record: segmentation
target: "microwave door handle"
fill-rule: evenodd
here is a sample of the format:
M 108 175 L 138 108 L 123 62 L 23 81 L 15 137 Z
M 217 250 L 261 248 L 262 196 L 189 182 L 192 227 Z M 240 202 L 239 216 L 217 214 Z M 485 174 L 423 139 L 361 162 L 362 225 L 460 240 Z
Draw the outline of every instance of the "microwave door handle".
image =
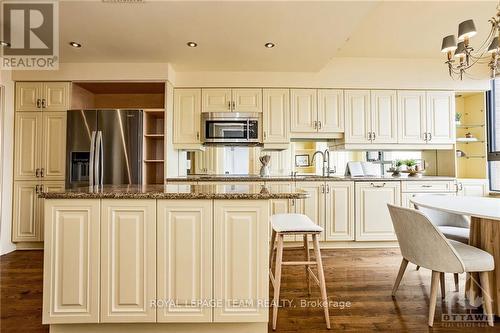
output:
M 94 166 L 95 158 L 95 147 L 96 135 L 96 131 L 92 131 L 91 137 L 90 150 L 90 154 L 89 169 L 90 167 L 89 174 L 89 186 L 94 186 L 94 174 L 95 170 Z

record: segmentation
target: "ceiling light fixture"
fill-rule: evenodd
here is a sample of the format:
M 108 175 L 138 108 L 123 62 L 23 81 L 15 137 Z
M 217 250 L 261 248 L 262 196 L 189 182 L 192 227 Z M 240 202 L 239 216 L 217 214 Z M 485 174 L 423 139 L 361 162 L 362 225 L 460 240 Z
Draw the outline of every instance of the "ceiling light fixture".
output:
M 190 41 L 191 42 L 187 42 L 187 46 L 195 48 L 193 47 L 197 47 L 198 44 L 196 42 Z
M 72 41 L 68 43 L 70 44 L 69 45 L 75 48 L 81 48 L 82 46 L 82 44 Z
M 12 45 L 8 42 L 4 41 L 0 41 L 0 46 L 5 47 L 9 47 Z
M 476 51 L 470 44 L 470 39 L 477 34 L 476 28 L 473 20 L 471 19 L 461 22 L 458 27 L 458 39 L 453 35 L 449 35 L 443 38 L 441 52 L 446 54 L 447 61 L 444 63 L 447 64 L 450 77 L 463 79 L 464 74 L 468 75 L 467 71 L 476 64 L 488 64 L 492 79 L 496 76 L 499 68 L 500 50 L 499 40 L 500 26 L 500 3 L 497 7 L 497 14 L 489 20 L 491 27 L 488 37 Z
M 263 45 L 267 48 L 271 48 L 275 47 L 275 44 L 271 42 L 269 42 Z

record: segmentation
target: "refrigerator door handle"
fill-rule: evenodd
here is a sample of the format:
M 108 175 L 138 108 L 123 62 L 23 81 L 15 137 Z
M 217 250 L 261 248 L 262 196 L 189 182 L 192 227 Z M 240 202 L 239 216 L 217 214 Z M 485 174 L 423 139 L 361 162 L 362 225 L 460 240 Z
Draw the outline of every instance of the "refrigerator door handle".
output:
M 95 146 L 96 146 L 94 163 L 95 175 L 95 184 L 93 185 L 101 185 L 102 177 L 102 167 L 100 164 L 101 158 L 102 158 L 101 154 L 102 133 L 101 131 L 97 131 L 96 140 L 95 139 L 96 143 Z
M 95 160 L 95 151 L 96 135 L 96 131 L 92 131 L 91 137 L 90 150 L 90 159 L 89 164 L 90 168 L 89 173 L 89 186 L 94 186 L 94 182 L 95 170 L 94 166 Z
M 99 131 L 98 134 L 99 142 L 98 140 L 100 155 L 100 160 L 99 177 L 100 175 L 99 181 L 99 185 L 103 185 L 104 164 L 104 157 L 103 146 L 102 131 Z

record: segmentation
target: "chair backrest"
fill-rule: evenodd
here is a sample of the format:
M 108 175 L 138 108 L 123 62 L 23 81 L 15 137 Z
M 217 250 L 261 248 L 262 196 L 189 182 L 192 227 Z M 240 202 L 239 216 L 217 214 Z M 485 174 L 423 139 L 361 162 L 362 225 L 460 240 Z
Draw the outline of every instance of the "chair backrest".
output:
M 416 210 L 401 207 L 388 204 L 389 210 L 403 257 L 409 261 L 422 267 L 441 272 L 464 272 L 464 265 L 459 255 L 450 243 L 439 230 L 436 226 L 432 224 L 426 215 Z
M 415 205 L 416 209 L 417 209 L 426 215 L 433 224 L 439 226 L 450 226 L 462 228 L 470 228 L 470 221 L 465 216 L 446 212 L 435 209 L 428 208 L 422 207 Z

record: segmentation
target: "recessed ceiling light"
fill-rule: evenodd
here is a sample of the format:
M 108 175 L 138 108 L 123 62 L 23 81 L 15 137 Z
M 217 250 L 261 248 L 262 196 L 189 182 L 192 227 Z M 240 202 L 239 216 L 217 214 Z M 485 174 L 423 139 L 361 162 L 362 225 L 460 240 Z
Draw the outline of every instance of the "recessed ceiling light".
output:
M 187 41 L 187 46 L 192 47 L 197 47 L 197 43 L 192 41 L 188 42 Z
M 0 46 L 5 47 L 10 47 L 11 45 L 11 44 L 5 41 L 0 41 Z
M 271 42 L 269 42 L 264 45 L 266 48 L 271 48 L 275 47 L 275 44 Z
M 72 41 L 68 43 L 70 44 L 69 45 L 75 48 L 81 48 L 82 46 L 83 45 L 77 42 Z

